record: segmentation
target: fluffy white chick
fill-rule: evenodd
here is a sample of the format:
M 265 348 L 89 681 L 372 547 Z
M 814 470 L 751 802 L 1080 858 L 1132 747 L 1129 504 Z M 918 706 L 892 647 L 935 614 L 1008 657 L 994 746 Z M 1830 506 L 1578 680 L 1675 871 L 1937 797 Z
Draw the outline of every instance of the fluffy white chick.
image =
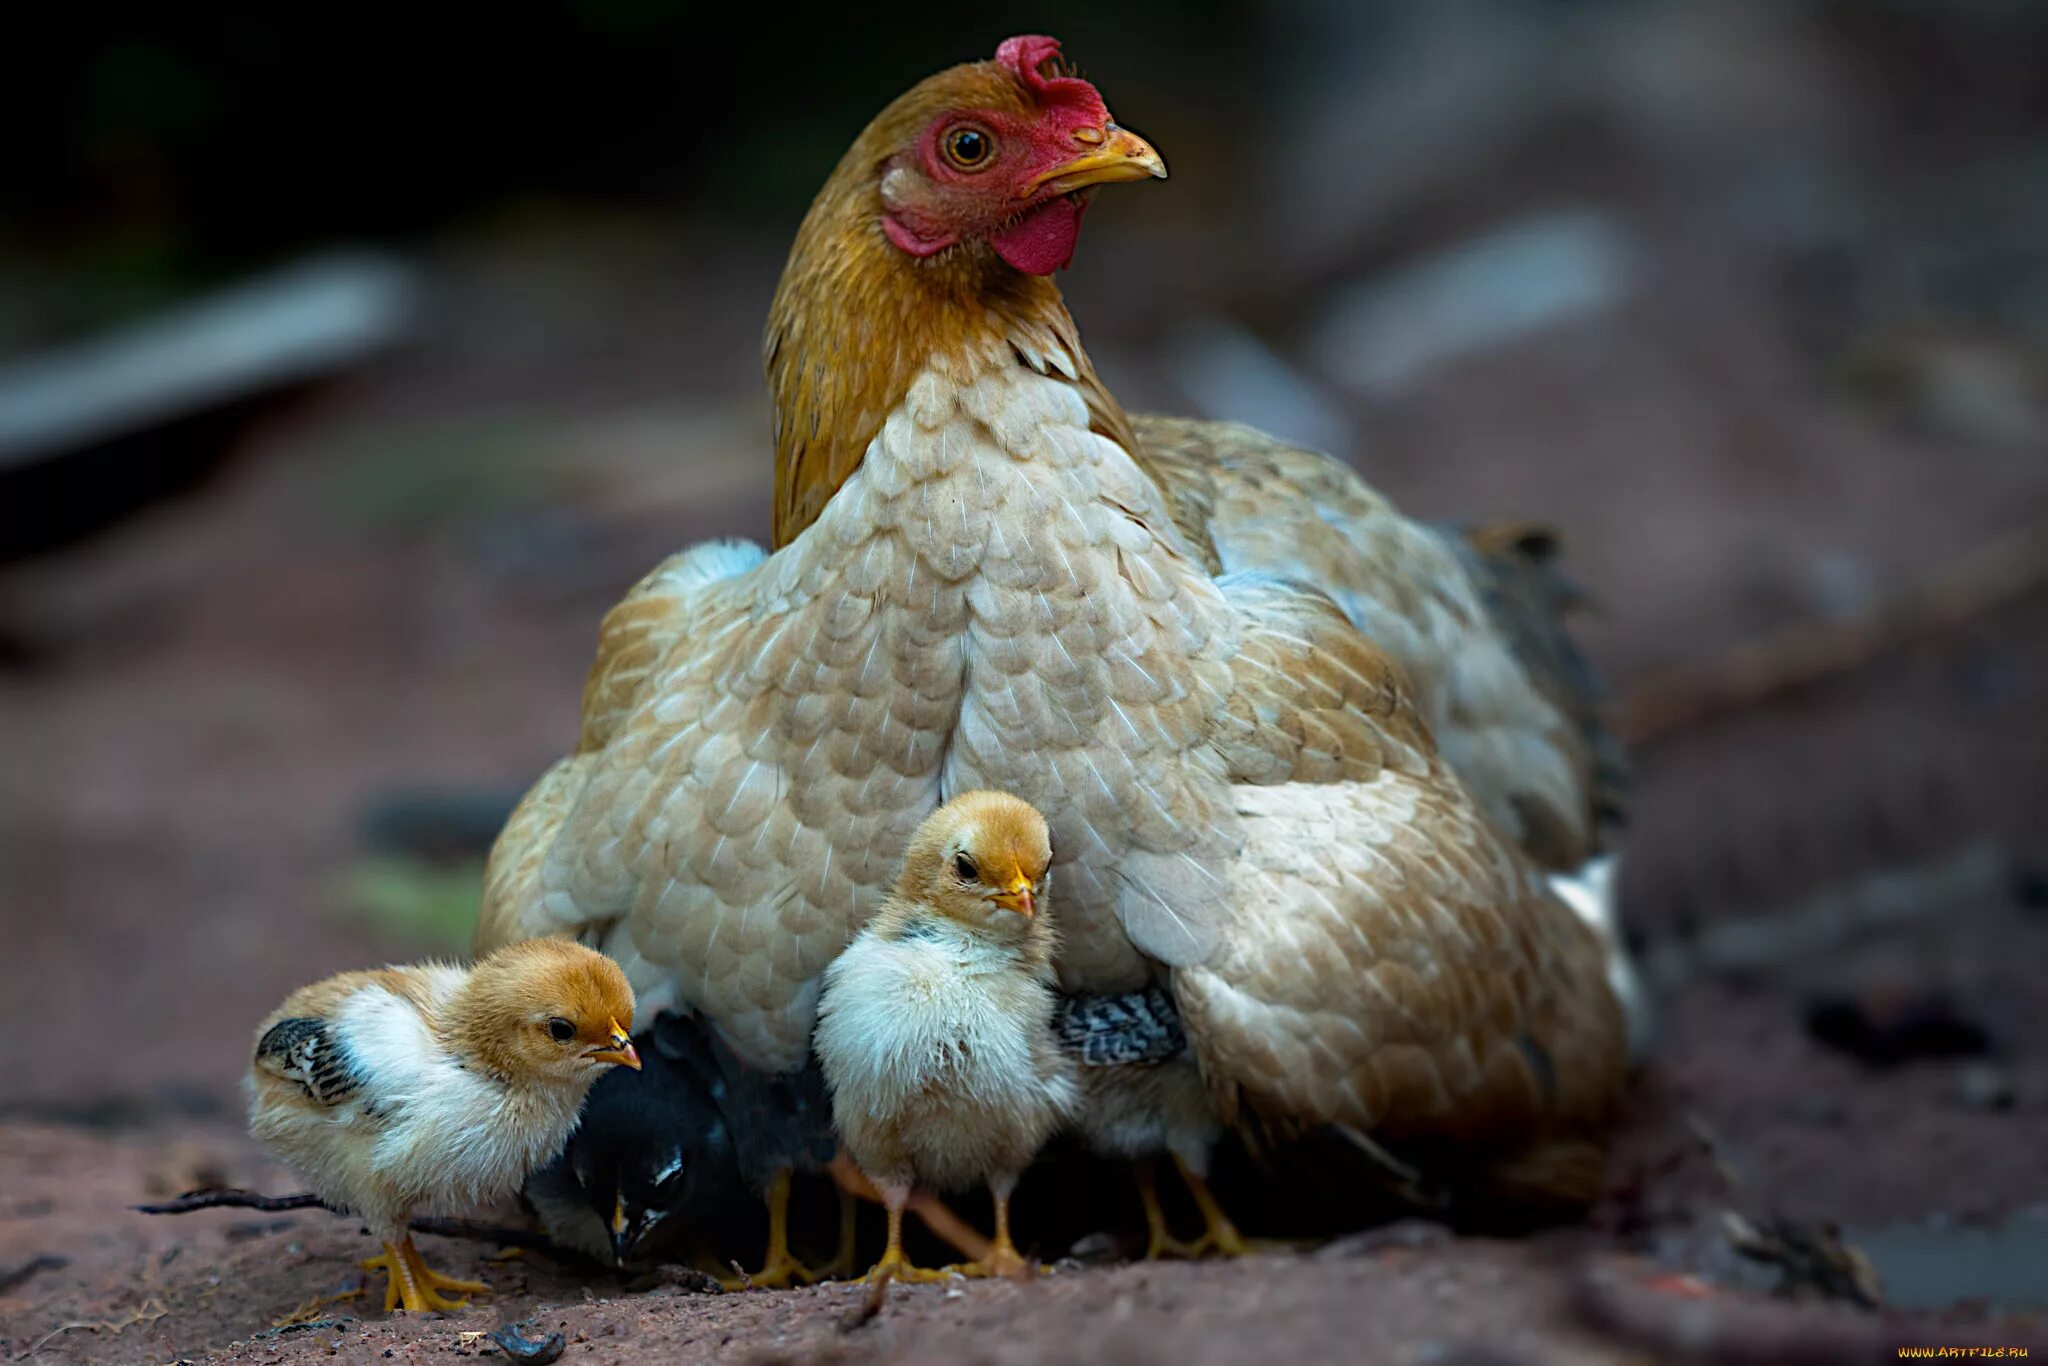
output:
M 328 1205 L 362 1216 L 384 1243 L 384 1254 L 363 1264 L 388 1273 L 385 1309 L 456 1309 L 487 1286 L 444 1276 L 425 1265 L 407 1230 L 412 1213 L 447 1213 L 515 1193 L 528 1174 L 562 1149 L 595 1078 L 614 1065 L 640 1066 L 630 1038 L 635 997 L 618 965 L 594 951 L 571 942 L 542 939 L 510 944 L 471 967 L 429 964 L 344 973 L 298 989 L 259 1026 L 247 1083 L 251 1133 L 296 1170 Z
M 833 1118 L 849 1154 L 882 1193 L 888 1214 L 888 1248 L 871 1273 L 915 1281 L 945 1274 L 912 1267 L 901 1248 L 902 1213 L 914 1186 L 946 1191 L 985 1181 L 994 1198 L 996 1227 L 989 1256 L 954 1269 L 968 1275 L 1014 1275 L 1027 1269 L 1009 1234 L 1009 1199 L 1019 1177 L 1049 1137 L 1067 1121 L 1079 1100 L 1072 1065 L 1053 1041 L 1055 930 L 1043 904 L 1051 855 L 1048 825 L 1036 808 L 1008 794 L 980 791 L 957 796 L 924 820 L 910 844 L 896 889 L 825 975 L 814 1044 L 833 1097 Z

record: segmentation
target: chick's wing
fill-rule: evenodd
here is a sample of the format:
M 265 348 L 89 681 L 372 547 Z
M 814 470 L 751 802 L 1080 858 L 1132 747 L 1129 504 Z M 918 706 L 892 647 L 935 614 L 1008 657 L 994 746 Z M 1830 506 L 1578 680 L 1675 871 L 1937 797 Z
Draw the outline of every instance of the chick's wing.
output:
M 321 1107 L 335 1107 L 361 1090 L 364 1080 L 358 1061 L 348 1050 L 339 1032 L 325 1019 L 307 1016 L 289 1016 L 270 1026 L 258 1040 L 254 1064 L 267 1073 L 298 1085 L 306 1099 Z

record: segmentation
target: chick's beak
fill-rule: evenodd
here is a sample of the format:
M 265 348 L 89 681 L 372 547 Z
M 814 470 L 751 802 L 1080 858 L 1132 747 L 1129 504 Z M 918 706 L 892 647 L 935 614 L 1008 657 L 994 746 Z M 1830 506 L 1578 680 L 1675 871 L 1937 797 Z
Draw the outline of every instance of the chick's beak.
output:
M 626 1214 L 622 1192 L 615 1194 L 615 1204 L 611 1224 L 611 1240 L 616 1262 L 623 1263 L 634 1242 L 633 1233 Z
M 998 904 L 1028 917 L 1035 913 L 1034 889 L 1031 880 L 1021 874 L 1016 875 L 1006 889 L 995 894 L 993 900 Z
M 594 1061 L 625 1066 L 638 1071 L 641 1067 L 640 1059 L 628 1033 L 613 1019 L 609 1024 L 609 1039 L 607 1047 L 593 1050 L 587 1055 Z
M 1112 123 L 1101 131 L 1102 141 L 1075 158 L 1046 169 L 1027 182 L 1019 192 L 1019 198 L 1032 198 L 1047 188 L 1054 194 L 1064 194 L 1096 185 L 1167 177 L 1167 170 L 1163 160 L 1145 139 Z

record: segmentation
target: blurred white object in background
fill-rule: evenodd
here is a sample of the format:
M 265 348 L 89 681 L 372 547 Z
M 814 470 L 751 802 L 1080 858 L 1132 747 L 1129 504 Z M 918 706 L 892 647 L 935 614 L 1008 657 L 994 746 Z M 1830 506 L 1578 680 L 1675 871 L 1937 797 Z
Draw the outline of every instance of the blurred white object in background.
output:
M 1317 382 L 1233 318 L 1203 313 L 1186 327 L 1174 344 L 1170 366 L 1188 402 L 1201 417 L 1241 422 L 1306 448 L 1346 457 L 1355 445 L 1352 426 L 1345 414 Z
M 351 251 L 312 259 L 72 346 L 33 355 L 0 369 L 0 468 L 48 459 L 329 374 L 364 360 L 404 335 L 417 313 L 418 287 L 414 271 L 390 256 Z
M 1640 248 L 1626 229 L 1610 215 L 1589 208 L 1544 213 L 1454 244 L 1402 270 L 1352 284 L 1337 291 L 1314 334 L 1314 349 L 1326 373 L 1367 397 L 1391 397 L 1436 365 L 1613 308 L 1633 291 L 1640 268 Z

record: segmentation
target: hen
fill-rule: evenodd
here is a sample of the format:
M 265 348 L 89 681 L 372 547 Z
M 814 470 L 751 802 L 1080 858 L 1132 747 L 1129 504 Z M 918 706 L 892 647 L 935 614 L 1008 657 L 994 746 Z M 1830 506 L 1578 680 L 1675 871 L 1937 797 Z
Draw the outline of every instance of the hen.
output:
M 446 1277 L 424 1264 L 407 1230 L 411 1212 L 451 1212 L 516 1192 L 527 1175 L 560 1150 L 594 1081 L 612 1065 L 640 1066 L 629 1036 L 635 998 L 619 967 L 597 952 L 555 940 L 504 947 L 469 969 L 434 964 L 345 973 L 297 990 L 260 1025 L 247 1080 L 251 1132 L 301 1174 L 328 1205 L 361 1215 L 384 1243 L 385 1253 L 364 1266 L 388 1272 L 385 1310 L 457 1308 L 485 1285 Z
M 1091 367 L 1050 274 L 1070 258 L 1092 186 L 1165 174 L 1151 146 L 1114 123 L 1094 86 L 1065 72 L 1052 39 L 1027 37 L 924 81 L 881 112 L 849 149 L 801 225 L 770 315 L 765 351 L 777 441 L 775 553 L 735 542 L 700 546 L 657 567 L 604 621 L 576 749 L 535 784 L 492 851 L 478 945 L 543 934 L 578 937 L 616 957 L 648 1000 L 698 1011 L 754 1066 L 803 1067 L 823 970 L 881 905 L 901 850 L 945 797 L 982 787 L 1012 792 L 1042 810 L 1054 833 L 1063 935 L 1057 970 L 1065 991 L 1108 995 L 1167 985 L 1219 1119 L 1292 1130 L 1324 1125 L 1457 1148 L 1512 1194 L 1583 1200 L 1599 1180 L 1601 1127 L 1623 1077 L 1622 1017 L 1603 980 L 1605 944 L 1549 890 L 1542 865 L 1567 866 L 1597 845 L 1594 750 L 1516 658 L 1453 543 L 1396 513 L 1341 465 L 1238 427 L 1130 420 Z

